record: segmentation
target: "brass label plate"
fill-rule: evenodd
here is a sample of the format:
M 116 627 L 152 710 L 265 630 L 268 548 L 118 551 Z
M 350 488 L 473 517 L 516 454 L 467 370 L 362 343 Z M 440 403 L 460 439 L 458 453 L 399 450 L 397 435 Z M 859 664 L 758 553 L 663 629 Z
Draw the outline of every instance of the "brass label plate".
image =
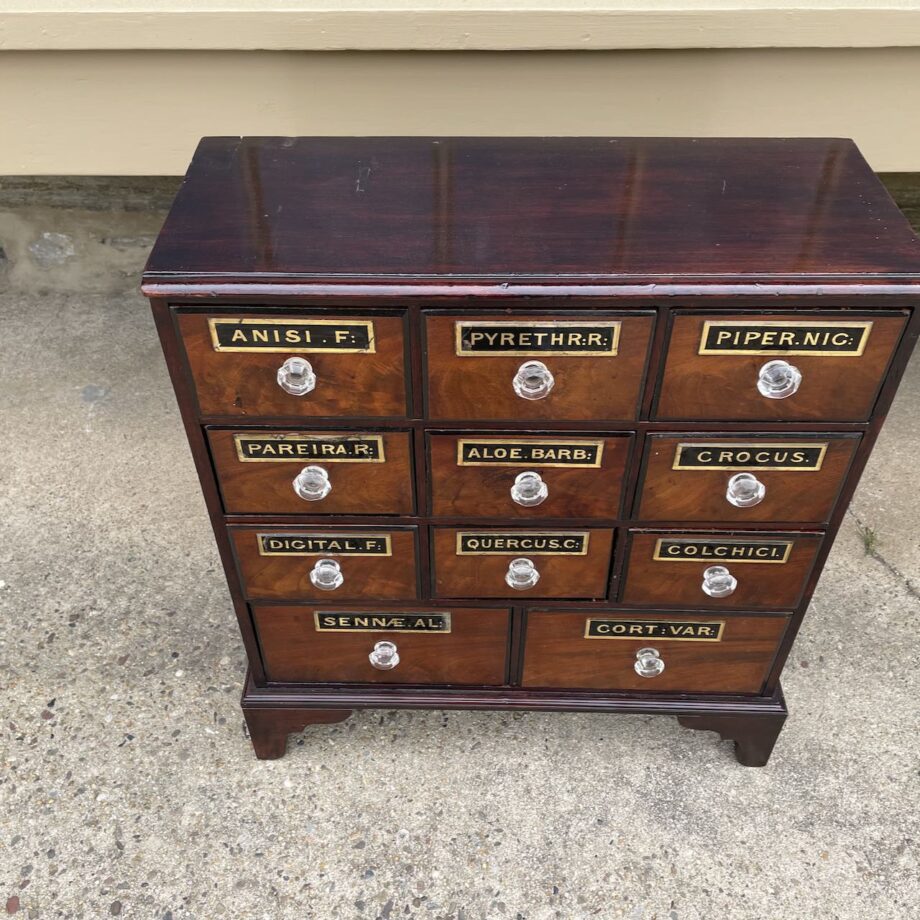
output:
M 821 322 L 763 321 L 727 321 L 704 321 L 699 350 L 699 355 L 803 355 L 826 356 L 862 356 L 872 327 L 872 321 L 829 321 Z
M 820 470 L 828 447 L 828 443 L 801 442 L 682 442 L 677 445 L 672 469 L 677 470 L 761 470 L 816 471 Z
M 720 642 L 726 621 L 696 621 L 615 619 L 590 617 L 586 619 L 584 638 L 593 639 L 656 640 Z
M 294 533 L 257 533 L 257 541 L 260 555 L 265 556 L 392 556 L 391 535 L 386 533 L 364 534 Z
M 590 321 L 542 322 L 505 322 L 495 321 L 477 322 L 457 321 L 455 325 L 455 347 L 457 356 L 530 356 L 553 355 L 611 356 L 617 355 L 621 325 L 619 321 L 594 322 Z
M 445 634 L 451 633 L 451 614 L 447 612 L 401 612 L 393 613 L 371 612 L 351 612 L 347 613 L 316 611 L 314 615 L 316 632 L 419 632 Z
M 370 321 L 298 319 L 216 318 L 208 318 L 213 349 L 220 352 L 351 353 L 376 353 L 376 348 L 373 325 Z
M 456 540 L 456 555 L 577 555 L 582 556 L 587 554 L 591 532 L 501 532 L 481 531 L 479 532 L 458 532 Z
M 457 466 L 528 466 L 582 468 L 597 468 L 601 466 L 604 444 L 602 440 L 480 439 L 459 439 L 457 447 Z
M 794 542 L 786 540 L 747 540 L 659 538 L 656 543 L 653 554 L 653 560 L 665 562 L 687 562 L 706 563 L 715 561 L 720 562 L 774 564 L 783 564 L 788 561 Z
M 351 434 L 339 436 L 327 435 L 310 436 L 290 435 L 268 435 L 234 434 L 238 459 L 242 462 L 349 462 L 384 463 L 385 459 L 383 439 L 378 435 L 359 435 Z

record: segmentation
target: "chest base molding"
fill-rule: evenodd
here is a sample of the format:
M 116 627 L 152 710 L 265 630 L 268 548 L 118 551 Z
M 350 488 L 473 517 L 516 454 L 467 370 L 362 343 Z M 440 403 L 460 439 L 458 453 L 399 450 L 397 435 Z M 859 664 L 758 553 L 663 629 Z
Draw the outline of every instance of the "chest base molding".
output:
M 250 672 L 247 676 L 241 704 L 256 755 L 260 759 L 278 759 L 285 755 L 288 735 L 302 732 L 310 725 L 343 722 L 357 709 L 414 709 L 538 711 L 581 712 L 674 716 L 684 728 L 718 732 L 723 740 L 733 740 L 737 761 L 746 766 L 765 766 L 789 712 L 779 685 L 771 697 L 656 695 L 518 690 L 463 690 L 395 687 L 351 688 L 328 686 L 320 688 L 278 685 L 257 688 Z

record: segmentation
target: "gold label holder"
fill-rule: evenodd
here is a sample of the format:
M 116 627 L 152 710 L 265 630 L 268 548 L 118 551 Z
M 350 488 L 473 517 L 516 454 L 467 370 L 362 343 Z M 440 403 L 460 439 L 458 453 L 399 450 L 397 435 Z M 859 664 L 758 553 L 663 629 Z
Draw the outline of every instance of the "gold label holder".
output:
M 443 635 L 452 633 L 451 612 L 406 612 L 392 613 L 370 612 L 351 612 L 347 613 L 314 611 L 314 624 L 317 632 L 355 632 L 362 633 L 399 632 L 425 633 Z
M 825 442 L 725 442 L 679 442 L 676 448 L 672 469 L 677 470 L 686 470 L 763 471 L 777 470 L 799 472 L 816 472 L 820 470 L 829 445 Z M 784 450 L 804 452 L 808 451 L 815 452 L 814 459 L 807 463 L 795 464 L 770 462 L 730 463 L 717 462 L 711 463 L 707 461 L 694 463 L 686 462 L 685 457 L 689 449 L 698 449 L 723 450 L 733 450 L 744 451 L 755 454 L 764 450 Z
M 455 354 L 462 357 L 549 356 L 609 357 L 618 355 L 621 321 L 574 321 L 521 322 L 509 321 L 455 321 Z M 553 338 L 563 340 L 554 343 Z
M 710 563 L 721 562 L 736 564 L 785 564 L 788 560 L 794 545 L 794 541 L 720 540 L 670 538 L 664 537 L 657 540 L 652 557 L 653 561 L 668 562 Z M 663 548 L 670 545 L 689 547 L 709 547 L 715 550 L 723 549 L 727 551 L 720 554 L 714 552 L 708 555 L 662 555 Z M 731 552 L 738 549 L 754 552 L 764 548 L 770 552 L 781 550 L 781 558 L 757 558 Z
M 596 469 L 601 467 L 604 446 L 604 439 L 578 440 L 503 439 L 473 438 L 464 438 L 457 441 L 457 465 L 467 467 L 480 466 L 503 467 L 538 466 L 544 468 L 574 468 Z M 549 461 L 533 458 L 535 449 L 569 451 L 576 456 L 580 450 L 588 453 L 592 459 L 583 461 L 577 460 Z M 529 448 L 518 452 L 518 456 L 509 456 L 505 458 L 472 460 L 466 458 L 472 449 L 491 450 L 508 448 L 513 455 L 516 448 Z
M 489 555 L 502 556 L 583 556 L 587 555 L 591 532 L 546 532 L 508 533 L 487 531 L 479 532 L 462 531 L 457 533 L 455 555 L 460 556 Z M 549 549 L 529 549 L 524 547 L 493 549 L 467 549 L 468 541 L 475 540 L 518 539 L 523 537 L 539 539 L 543 538 L 558 541 L 567 541 L 572 544 L 569 548 L 564 545 Z
M 872 321 L 833 321 L 723 320 L 704 321 L 698 352 L 701 355 L 817 356 L 858 357 L 863 354 L 873 325 Z M 762 347 L 746 347 L 749 343 L 759 340 Z
M 586 619 L 584 639 L 596 639 L 646 641 L 721 642 L 726 621 L 695 621 L 620 619 L 590 617 Z
M 210 317 L 208 323 L 213 350 L 218 352 L 277 353 L 297 353 L 372 354 L 377 352 L 373 321 L 356 320 L 236 318 Z
M 392 557 L 392 542 L 390 533 L 358 534 L 328 533 L 256 533 L 259 555 L 270 557 L 311 557 L 318 556 L 341 557 Z M 302 541 L 317 542 L 326 541 L 327 546 L 314 548 L 273 550 L 266 548 L 266 543 L 272 541 Z M 381 544 L 381 551 L 366 549 L 353 549 L 333 546 L 335 542 L 347 543 L 346 541 L 356 542 L 359 547 L 363 543 L 366 548 L 374 542 Z
M 317 435 L 313 436 L 295 435 L 284 435 L 234 434 L 237 457 L 242 462 L 356 463 L 386 463 L 383 437 L 379 435 Z M 286 455 L 282 452 L 274 456 L 247 456 L 242 444 L 248 442 L 256 443 L 287 444 L 292 445 L 292 450 Z M 297 455 L 293 448 L 296 444 L 325 444 L 339 451 L 345 446 L 345 455 L 324 454 L 320 451 Z M 355 450 L 353 455 L 348 456 L 348 445 L 355 447 L 362 445 L 374 445 L 370 456 L 360 456 L 360 452 Z

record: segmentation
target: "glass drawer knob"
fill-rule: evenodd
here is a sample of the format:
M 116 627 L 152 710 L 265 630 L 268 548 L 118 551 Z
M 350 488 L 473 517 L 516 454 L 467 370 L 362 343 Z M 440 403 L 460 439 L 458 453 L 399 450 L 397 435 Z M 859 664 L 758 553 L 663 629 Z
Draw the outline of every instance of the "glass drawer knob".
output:
M 539 574 L 532 560 L 525 558 L 517 558 L 510 562 L 505 578 L 506 583 L 512 588 L 518 590 L 526 590 L 536 585 L 540 578 Z
M 513 387 L 516 394 L 523 399 L 532 400 L 542 399 L 548 396 L 554 385 L 555 381 L 554 376 L 546 365 L 539 361 L 527 361 L 520 366 L 513 380 Z
M 330 591 L 337 589 L 343 584 L 344 580 L 339 563 L 332 559 L 324 558 L 317 561 L 310 573 L 310 581 L 318 589 Z
M 517 475 L 510 491 L 513 501 L 519 505 L 526 507 L 536 506 L 545 501 L 548 496 L 548 487 L 538 472 L 527 471 Z
M 310 362 L 300 357 L 291 357 L 286 359 L 277 372 L 277 383 L 283 390 L 292 395 L 301 396 L 310 392 L 316 387 L 316 377 Z
M 774 360 L 768 362 L 761 367 L 759 372 L 757 386 L 759 393 L 765 397 L 772 399 L 782 399 L 791 396 L 797 392 L 802 380 L 802 375 L 798 368 L 783 360 Z
M 755 506 L 764 499 L 766 491 L 765 486 L 752 473 L 739 473 L 729 479 L 725 497 L 729 503 L 740 508 Z
M 646 678 L 653 678 L 661 674 L 665 668 L 665 663 L 661 658 L 658 649 L 647 647 L 639 649 L 636 653 L 636 660 L 634 664 L 634 670 L 640 676 Z
M 395 643 L 388 641 L 381 641 L 376 643 L 373 649 L 368 656 L 371 665 L 378 670 L 390 670 L 395 668 L 400 662 L 400 657 Z
M 729 596 L 736 590 L 737 580 L 725 566 L 709 566 L 703 573 L 702 591 L 709 596 L 716 598 Z
M 296 494 L 301 498 L 307 501 L 318 501 L 324 499 L 333 489 L 327 472 L 322 466 L 312 465 L 303 468 L 293 481 L 293 487 Z

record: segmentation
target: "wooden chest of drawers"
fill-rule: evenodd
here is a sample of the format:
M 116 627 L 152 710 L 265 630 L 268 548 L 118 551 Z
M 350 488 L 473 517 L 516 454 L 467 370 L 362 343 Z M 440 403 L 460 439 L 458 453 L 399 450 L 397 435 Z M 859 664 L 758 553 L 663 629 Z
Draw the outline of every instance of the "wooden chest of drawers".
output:
M 281 757 L 288 733 L 346 718 L 354 708 L 459 708 L 659 713 L 733 739 L 742 764 L 766 764 L 787 713 L 778 679 L 817 580 L 917 336 L 920 244 L 850 140 L 211 138 L 202 141 L 144 275 L 251 665 L 242 705 L 258 757 Z

